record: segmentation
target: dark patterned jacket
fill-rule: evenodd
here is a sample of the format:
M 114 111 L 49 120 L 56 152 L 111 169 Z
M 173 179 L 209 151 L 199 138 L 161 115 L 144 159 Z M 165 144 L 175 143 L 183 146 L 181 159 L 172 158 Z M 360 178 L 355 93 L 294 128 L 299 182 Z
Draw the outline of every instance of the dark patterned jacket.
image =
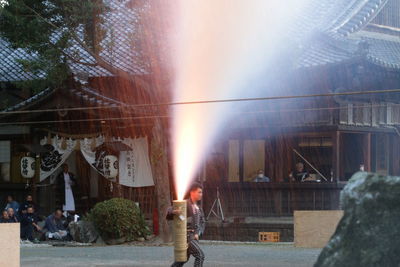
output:
M 187 199 L 187 222 L 188 238 L 192 240 L 195 234 L 199 235 L 199 238 L 204 233 L 205 227 L 205 218 L 204 213 L 202 208 L 199 204 L 197 212 L 191 199 Z M 174 215 L 173 212 L 173 207 L 169 207 L 167 213 L 166 219 L 168 220 L 172 220 Z
M 63 203 L 65 204 L 65 184 L 63 171 L 60 172 L 62 173 L 59 173 L 56 179 L 56 191 L 59 198 L 62 202 Z M 73 184 L 71 187 L 73 193 L 75 193 L 76 180 L 73 173 L 69 172 L 68 173 Z

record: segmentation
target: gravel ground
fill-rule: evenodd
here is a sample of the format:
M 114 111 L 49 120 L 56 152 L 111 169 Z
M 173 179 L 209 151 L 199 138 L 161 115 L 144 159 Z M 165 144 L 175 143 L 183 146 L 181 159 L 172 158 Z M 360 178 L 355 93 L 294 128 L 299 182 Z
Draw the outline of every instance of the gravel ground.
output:
M 45 267 L 95 266 L 115 266 L 119 267 L 126 266 L 136 267 L 159 266 L 169 266 L 173 258 L 173 246 L 124 246 L 84 247 L 21 247 L 21 266 L 32 267 L 41 266 Z M 296 266 L 301 267 L 312 266 L 318 255 L 321 249 L 310 249 L 294 248 L 292 244 L 270 244 L 248 243 L 244 244 L 236 243 L 220 243 L 204 242 L 202 246 L 206 255 L 204 266 L 216 266 L 220 267 L 235 266 L 250 266 L 291 267 Z M 193 266 L 193 258 L 185 265 L 186 266 Z

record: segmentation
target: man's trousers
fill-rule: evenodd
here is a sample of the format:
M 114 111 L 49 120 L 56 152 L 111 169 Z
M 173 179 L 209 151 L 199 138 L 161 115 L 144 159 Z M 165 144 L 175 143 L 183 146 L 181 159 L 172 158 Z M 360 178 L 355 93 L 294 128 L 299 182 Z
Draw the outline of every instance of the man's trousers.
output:
M 20 233 L 21 239 L 26 240 L 26 239 L 32 241 L 33 239 L 33 226 L 32 224 L 28 224 L 28 225 L 21 226 L 21 231 Z
M 191 240 L 188 244 L 187 255 L 188 253 L 187 260 L 189 260 L 190 255 L 193 255 L 195 258 L 194 267 L 202 267 L 203 265 L 204 260 L 205 256 L 203 251 L 202 250 L 199 245 L 199 241 L 197 240 Z M 187 261 L 185 262 L 175 262 L 170 266 L 173 267 L 180 267 L 184 265 Z

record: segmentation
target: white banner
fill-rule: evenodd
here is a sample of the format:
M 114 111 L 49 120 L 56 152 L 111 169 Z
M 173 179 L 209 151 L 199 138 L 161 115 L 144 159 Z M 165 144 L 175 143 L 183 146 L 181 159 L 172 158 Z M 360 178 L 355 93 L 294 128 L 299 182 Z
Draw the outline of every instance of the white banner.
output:
M 90 166 L 103 176 L 103 170 L 102 163 L 106 152 L 100 149 L 104 142 L 104 137 L 100 136 L 96 138 L 88 138 L 77 140 L 65 139 L 55 136 L 51 141 L 51 146 L 45 136 L 40 142 L 41 146 L 47 146 L 50 150 L 41 158 L 41 166 L 40 181 L 42 181 L 52 174 L 62 165 L 71 154 L 75 147 L 78 141 L 80 145 L 80 151 Z M 130 147 L 133 150 L 119 152 L 119 166 L 119 183 L 129 187 L 139 187 L 154 186 L 154 182 L 150 164 L 147 137 L 135 138 L 113 139 L 112 142 L 120 142 Z M 64 141 L 67 145 L 62 149 Z
M 120 151 L 118 156 L 119 160 L 119 173 L 118 175 L 120 184 L 130 187 L 138 187 L 153 186 L 154 184 L 149 157 L 147 138 L 138 138 L 134 139 L 130 138 L 118 139 L 113 139 L 112 142 L 120 142 L 130 147 L 133 150 L 127 151 Z M 95 150 L 104 143 L 104 138 L 100 137 L 95 140 L 91 139 L 85 139 L 80 141 L 81 152 L 88 163 L 99 173 L 103 176 L 102 162 L 106 153 L 100 150 Z
M 50 139 L 50 144 L 48 144 L 48 140 L 46 136 L 40 141 L 40 145 L 45 146 L 49 151 L 43 154 L 41 158 L 40 175 L 40 181 L 42 181 L 52 174 L 64 163 L 74 149 L 77 141 L 70 139 L 66 139 L 56 136 Z M 63 148 L 63 142 L 67 145 Z
M 98 166 L 96 164 L 96 152 L 95 148 L 103 144 L 104 142 L 104 136 L 100 136 L 96 138 L 85 138 L 79 141 L 80 143 L 80 149 L 82 154 L 86 160 L 89 164 L 91 166 L 97 171 L 101 174 L 103 172 L 98 170 Z
M 120 141 L 128 146 L 133 149 L 130 151 L 121 151 L 119 159 L 119 180 L 120 184 L 125 185 L 131 187 L 137 187 L 154 186 L 154 182 L 152 174 L 149 156 L 147 138 L 146 137 L 142 138 L 137 138 L 135 139 L 127 138 Z

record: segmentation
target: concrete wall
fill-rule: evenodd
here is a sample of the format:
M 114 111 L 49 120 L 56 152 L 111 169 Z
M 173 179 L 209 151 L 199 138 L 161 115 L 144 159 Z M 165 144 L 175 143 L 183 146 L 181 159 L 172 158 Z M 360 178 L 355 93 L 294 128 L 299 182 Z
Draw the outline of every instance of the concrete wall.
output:
M 343 210 L 322 210 L 320 211 L 294 211 L 294 243 L 296 247 L 315 248 L 321 248 L 325 246 L 329 240 L 332 235 L 335 231 L 338 224 L 343 215 Z
M 2 223 L 0 226 L 0 266 L 15 267 L 20 267 L 20 223 Z

